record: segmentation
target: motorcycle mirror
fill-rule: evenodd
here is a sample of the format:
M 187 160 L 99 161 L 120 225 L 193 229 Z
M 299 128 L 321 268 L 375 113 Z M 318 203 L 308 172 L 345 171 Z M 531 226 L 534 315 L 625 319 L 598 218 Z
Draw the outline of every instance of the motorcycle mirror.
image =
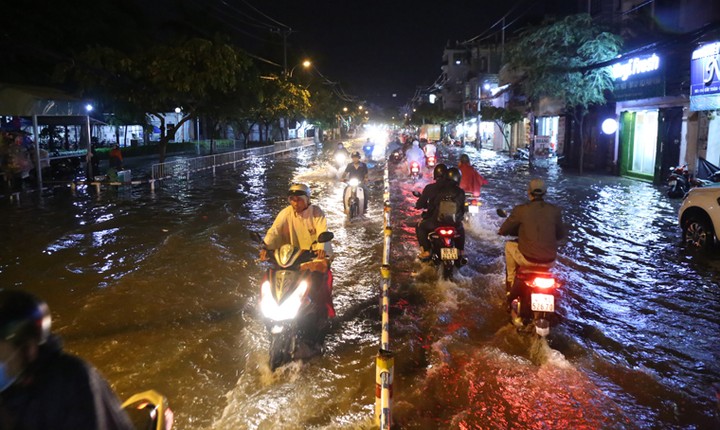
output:
M 420 196 L 421 198 L 421 193 L 417 191 L 412 191 L 412 195 L 419 198 Z
M 502 208 L 498 208 L 496 211 L 497 215 L 500 217 L 505 218 L 508 216 L 507 212 L 503 209 Z
M 262 243 L 263 241 L 263 240 L 259 233 L 254 231 L 251 231 L 249 234 L 251 240 L 257 243 Z
M 154 390 L 149 390 L 144 392 L 135 394 L 126 400 L 122 405 L 122 407 L 130 419 L 136 429 L 165 430 L 171 428 L 174 420 L 174 414 L 168 406 L 167 399 L 161 394 Z
M 321 243 L 325 243 L 330 241 L 334 238 L 334 234 L 331 232 L 326 231 L 326 232 L 321 233 L 318 237 L 318 238 L 317 242 Z

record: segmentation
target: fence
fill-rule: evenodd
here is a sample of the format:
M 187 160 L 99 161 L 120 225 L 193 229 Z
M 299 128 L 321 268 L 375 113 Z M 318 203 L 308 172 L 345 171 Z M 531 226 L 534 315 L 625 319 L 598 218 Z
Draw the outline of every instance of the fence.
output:
M 276 154 L 316 144 L 312 138 L 304 138 L 277 142 L 273 145 L 266 146 L 191 158 L 175 160 L 169 162 L 153 164 L 151 176 L 153 181 L 169 179 L 179 179 L 183 178 L 189 180 L 192 174 L 208 170 L 212 170 L 213 176 L 218 167 L 233 165 L 233 167 L 239 162 L 245 161 L 254 157 Z

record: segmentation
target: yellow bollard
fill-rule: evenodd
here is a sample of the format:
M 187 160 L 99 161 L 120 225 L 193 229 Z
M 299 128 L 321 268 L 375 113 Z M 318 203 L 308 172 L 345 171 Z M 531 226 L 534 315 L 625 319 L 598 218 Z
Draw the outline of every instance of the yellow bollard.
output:
M 394 359 L 392 353 L 386 350 L 380 349 L 376 359 L 376 388 L 375 393 L 376 397 L 375 410 L 375 423 L 379 425 L 381 429 L 385 430 L 390 428 L 391 420 L 392 396 L 392 387 L 394 367 Z

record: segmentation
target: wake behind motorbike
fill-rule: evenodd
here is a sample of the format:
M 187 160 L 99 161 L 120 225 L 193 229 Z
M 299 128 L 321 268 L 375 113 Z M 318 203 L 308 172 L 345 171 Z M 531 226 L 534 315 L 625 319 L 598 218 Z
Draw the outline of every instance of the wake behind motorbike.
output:
M 272 267 L 267 270 L 262 280 L 259 307 L 270 337 L 269 364 L 272 371 L 294 360 L 308 358 L 320 354 L 328 325 L 328 318 L 332 308 L 331 297 L 332 276 L 327 259 L 317 260 L 315 251 L 303 250 L 287 244 L 272 252 Z M 329 242 L 333 237 L 332 232 L 322 232 L 317 239 L 319 243 Z M 262 243 L 259 234 L 253 233 L 251 238 Z
M 365 196 L 364 189 L 360 185 L 360 181 L 356 178 L 352 178 L 347 181 L 348 184 L 345 188 L 343 195 L 343 199 L 345 211 L 348 221 L 364 213 L 365 207 Z
M 130 419 L 135 429 L 140 430 L 171 430 L 174 419 L 174 414 L 168 405 L 166 397 L 154 390 L 147 391 L 135 394 L 122 403 L 122 407 Z

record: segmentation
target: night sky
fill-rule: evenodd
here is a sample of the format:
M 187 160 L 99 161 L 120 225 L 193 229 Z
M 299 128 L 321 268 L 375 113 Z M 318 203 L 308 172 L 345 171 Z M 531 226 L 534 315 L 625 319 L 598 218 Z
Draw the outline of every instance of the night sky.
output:
M 418 86 L 428 87 L 439 77 L 443 50 L 448 41 L 463 41 L 483 33 L 506 14 L 508 24 L 517 19 L 507 30 L 508 34 L 521 28 L 521 23 L 540 17 L 552 8 L 553 1 L 529 0 L 488 1 L 482 0 L 392 1 L 388 0 L 340 1 L 324 0 L 302 1 L 270 0 L 227 0 L 219 4 L 212 13 L 225 12 L 223 19 L 227 24 L 232 20 L 249 33 L 261 38 L 279 41 L 281 37 L 259 28 L 250 26 L 251 16 L 269 22 L 252 10 L 251 5 L 271 18 L 291 28 L 293 32 L 288 38 L 288 69 L 297 64 L 305 57 L 310 58 L 319 71 L 333 81 L 339 81 L 346 92 L 365 100 L 389 107 L 402 105 L 410 99 Z M 236 37 L 246 41 L 249 51 L 258 56 L 268 55 L 269 59 L 282 63 L 282 56 L 261 47 L 257 39 L 230 28 Z M 491 33 L 499 39 L 498 25 Z
M 121 49 L 131 47 L 135 43 L 163 43 L 179 36 L 198 36 L 212 39 L 218 34 L 224 34 L 233 43 L 246 51 L 265 67 L 264 72 L 281 72 L 283 60 L 282 36 L 272 29 L 291 28 L 293 32 L 288 37 L 288 70 L 308 57 L 320 73 L 357 99 L 392 108 L 406 104 L 418 87 L 427 88 L 440 76 L 443 49 L 449 41 L 463 41 L 482 34 L 499 41 L 500 31 L 499 19 L 507 15 L 507 39 L 529 21 L 538 21 L 543 15 L 557 11 L 565 12 L 572 0 L 416 0 L 412 1 L 400 0 L 140 0 L 27 0 L 6 3 L 0 10 L 5 16 L 24 17 L 7 21 L 0 30 L 0 46 L 7 67 L 0 68 L 0 82 L 24 81 L 30 71 L 51 70 L 54 66 L 89 46 L 107 44 Z M 297 78 L 323 80 L 315 73 Z M 308 73 L 300 68 L 295 74 Z

